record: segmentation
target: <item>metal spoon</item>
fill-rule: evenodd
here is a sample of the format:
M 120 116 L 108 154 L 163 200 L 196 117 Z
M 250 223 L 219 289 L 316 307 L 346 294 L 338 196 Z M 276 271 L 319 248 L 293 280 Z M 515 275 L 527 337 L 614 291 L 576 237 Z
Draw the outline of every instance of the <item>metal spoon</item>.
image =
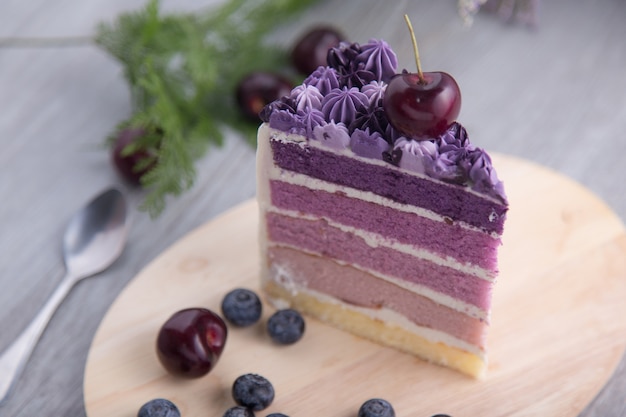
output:
M 66 230 L 63 241 L 63 252 L 66 269 L 66 275 L 40 311 L 23 332 L 0 356 L 0 403 L 6 399 L 11 389 L 24 367 L 45 328 L 58 307 L 74 285 L 82 279 L 97 274 L 111 265 L 120 255 L 125 244 L 127 231 L 126 220 L 126 201 L 121 192 L 115 189 L 109 189 L 95 198 L 72 218 Z

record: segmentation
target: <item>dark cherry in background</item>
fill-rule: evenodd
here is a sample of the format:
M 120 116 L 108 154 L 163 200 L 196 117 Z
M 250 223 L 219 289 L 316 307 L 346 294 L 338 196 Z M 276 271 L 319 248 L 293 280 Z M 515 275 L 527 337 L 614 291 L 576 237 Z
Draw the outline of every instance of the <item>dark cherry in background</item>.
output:
M 140 149 L 127 154 L 124 151 L 127 146 L 132 144 L 145 134 L 144 130 L 140 128 L 131 129 L 131 128 L 120 130 L 113 148 L 111 152 L 111 159 L 116 170 L 122 178 L 131 184 L 136 186 L 140 185 L 140 180 L 143 175 L 153 167 L 156 162 L 156 157 L 146 149 Z M 138 169 L 138 164 L 143 161 L 148 161 L 145 167 Z
M 264 106 L 290 93 L 293 87 L 292 83 L 284 77 L 274 73 L 257 71 L 251 73 L 242 79 L 238 85 L 236 91 L 236 97 L 238 105 L 246 118 L 256 122 L 260 121 L 259 114 Z
M 312 29 L 301 36 L 294 46 L 291 52 L 291 58 L 292 64 L 301 74 L 308 75 L 314 71 L 320 66 L 327 66 L 327 55 L 330 48 L 338 46 L 340 42 L 345 40 L 344 35 L 334 28 L 327 26 L 319 26 Z

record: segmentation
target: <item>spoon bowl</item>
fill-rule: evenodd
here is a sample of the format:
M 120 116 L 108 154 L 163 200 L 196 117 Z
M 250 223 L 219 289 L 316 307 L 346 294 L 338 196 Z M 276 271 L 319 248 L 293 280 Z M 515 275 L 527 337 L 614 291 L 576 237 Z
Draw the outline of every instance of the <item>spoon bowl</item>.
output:
M 63 255 L 67 270 L 72 272 L 82 277 L 86 277 L 102 271 L 112 264 L 120 255 L 125 244 L 126 226 L 126 204 L 122 193 L 116 189 L 109 189 L 98 196 L 72 218 L 66 229 L 63 241 Z
M 39 312 L 26 328 L 0 356 L 0 403 L 6 399 L 20 374 L 44 330 L 57 308 L 75 284 L 80 280 L 94 275 L 109 267 L 120 255 L 126 243 L 127 227 L 127 205 L 123 195 L 118 189 L 109 189 L 100 194 L 74 215 L 68 225 L 63 240 L 63 255 L 67 273 L 59 285 Z

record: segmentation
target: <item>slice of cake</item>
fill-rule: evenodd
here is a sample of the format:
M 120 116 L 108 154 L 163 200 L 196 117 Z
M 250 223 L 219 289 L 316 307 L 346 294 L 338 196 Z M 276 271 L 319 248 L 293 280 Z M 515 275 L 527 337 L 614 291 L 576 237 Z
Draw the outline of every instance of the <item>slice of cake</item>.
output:
M 267 106 L 262 113 L 263 122 L 258 133 L 258 198 L 260 209 L 260 242 L 262 257 L 262 289 L 278 307 L 290 306 L 347 331 L 474 376 L 482 375 L 486 366 L 485 340 L 489 321 L 492 288 L 497 272 L 497 254 L 507 209 L 507 199 L 487 153 L 471 144 L 464 128 L 457 122 L 446 123 L 441 133 L 432 137 L 412 136 L 390 122 L 384 105 L 386 88 L 396 73 L 397 57 L 384 41 L 373 40 L 363 45 L 345 43 L 329 51 L 329 67 L 320 67 L 286 97 Z

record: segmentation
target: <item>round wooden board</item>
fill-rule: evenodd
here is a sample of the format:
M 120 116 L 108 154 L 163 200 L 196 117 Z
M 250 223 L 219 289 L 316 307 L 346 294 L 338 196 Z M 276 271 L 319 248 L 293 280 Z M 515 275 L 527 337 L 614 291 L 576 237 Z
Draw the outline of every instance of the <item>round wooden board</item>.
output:
M 427 417 L 440 412 L 456 416 L 575 416 L 591 401 L 610 376 L 622 356 L 626 343 L 626 236 L 622 221 L 605 205 L 583 187 L 558 174 L 522 160 L 496 155 L 494 161 L 509 193 L 511 208 L 500 254 L 500 276 L 496 286 L 489 339 L 489 368 L 485 380 L 475 380 L 391 349 L 381 347 L 308 318 L 306 336 L 296 345 L 282 347 L 271 344 L 262 324 L 243 329 L 231 329 L 224 354 L 211 374 L 196 380 L 183 380 L 167 375 L 155 356 L 155 337 L 162 323 L 177 310 L 198 305 L 218 311 L 222 295 L 238 285 L 258 290 L 257 207 L 254 201 L 244 203 L 191 233 L 147 266 L 127 287 L 108 311 L 93 341 L 86 366 L 84 392 L 88 417 L 134 417 L 144 401 L 163 396 L 177 403 L 184 417 L 219 416 L 234 404 L 229 391 L 236 376 L 250 372 L 260 373 L 272 381 L 276 390 L 275 402 L 258 416 L 279 412 L 298 417 L 320 416 L 351 417 L 366 398 L 381 397 L 390 400 L 399 416 Z M 265 303 L 263 322 L 274 309 Z

